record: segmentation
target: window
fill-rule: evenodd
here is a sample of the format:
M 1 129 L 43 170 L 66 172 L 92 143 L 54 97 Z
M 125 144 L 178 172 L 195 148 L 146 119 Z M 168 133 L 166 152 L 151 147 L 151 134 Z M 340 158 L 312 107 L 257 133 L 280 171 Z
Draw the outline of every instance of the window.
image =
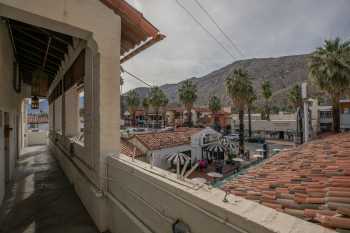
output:
M 320 114 L 320 118 L 323 119 L 332 118 L 332 112 L 330 111 L 321 111 Z

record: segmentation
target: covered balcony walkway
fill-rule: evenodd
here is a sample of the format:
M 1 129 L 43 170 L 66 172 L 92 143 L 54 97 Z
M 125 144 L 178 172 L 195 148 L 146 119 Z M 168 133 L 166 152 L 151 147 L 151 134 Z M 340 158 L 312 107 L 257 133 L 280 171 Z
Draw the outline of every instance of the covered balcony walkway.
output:
M 0 211 L 0 233 L 37 233 L 41 232 L 50 233 L 57 233 L 61 232 L 68 233 L 93 233 L 98 232 L 94 224 L 74 190 L 73 186 L 66 177 L 56 161 L 45 146 L 26 147 L 24 151 L 19 157 L 13 181 L 9 184 L 2 209 Z

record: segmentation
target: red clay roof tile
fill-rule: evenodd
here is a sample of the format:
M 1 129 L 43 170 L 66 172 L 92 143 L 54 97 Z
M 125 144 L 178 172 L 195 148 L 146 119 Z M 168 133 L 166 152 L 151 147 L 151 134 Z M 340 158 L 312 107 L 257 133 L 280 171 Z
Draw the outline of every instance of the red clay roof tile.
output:
M 350 133 L 343 133 L 345 134 L 332 135 L 301 146 L 291 151 L 282 152 L 278 155 L 271 158 L 264 163 L 256 167 L 251 169 L 245 174 L 233 180 L 226 183 L 223 189 L 228 190 L 232 193 L 246 198 L 283 212 L 308 220 L 319 223 L 327 227 L 342 229 L 350 229 Z
M 138 134 L 134 135 L 135 138 L 139 140 L 142 144 L 150 150 L 156 150 L 164 148 L 168 148 L 191 143 L 191 136 L 203 129 L 195 128 L 180 128 L 173 132 L 164 132 L 150 133 Z

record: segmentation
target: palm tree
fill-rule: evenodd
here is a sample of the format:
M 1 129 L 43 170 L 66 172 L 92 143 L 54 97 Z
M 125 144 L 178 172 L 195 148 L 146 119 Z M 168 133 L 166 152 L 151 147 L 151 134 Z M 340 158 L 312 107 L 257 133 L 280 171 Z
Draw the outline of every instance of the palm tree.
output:
M 226 77 L 225 84 L 227 93 L 231 99 L 234 105 L 238 108 L 239 112 L 239 153 L 244 155 L 244 110 L 249 101 L 251 94 L 252 87 L 252 83 L 249 77 L 247 72 L 242 69 L 236 69 L 231 73 L 229 75 L 227 79 Z
M 302 114 L 303 110 L 303 105 L 301 93 L 301 87 L 299 84 L 295 84 L 289 92 L 288 95 L 288 101 L 293 110 L 298 114 L 298 108 L 300 109 L 299 112 L 300 110 L 299 114 Z M 297 121 L 297 126 L 296 133 L 298 137 L 302 138 L 302 129 L 303 121 L 301 117 L 297 117 L 298 123 Z
M 311 56 L 309 62 L 309 76 L 320 89 L 328 94 L 332 102 L 333 125 L 333 129 L 336 133 L 340 131 L 340 109 L 339 102 L 349 88 L 350 84 L 350 41 L 342 42 L 338 37 L 334 40 L 326 40 L 323 47 L 317 48 L 315 52 Z
M 262 88 L 262 94 L 265 100 L 265 103 L 263 115 L 263 119 L 270 120 L 270 100 L 272 96 L 272 94 L 271 85 L 269 81 L 263 81 L 261 88 Z
M 162 90 L 157 86 L 153 87 L 152 86 L 150 93 L 149 102 L 150 106 L 152 106 L 155 111 L 156 115 L 156 125 L 159 126 L 158 117 L 159 119 L 159 112 L 161 107 L 165 107 L 168 103 L 168 100 L 166 96 Z
M 211 96 L 209 100 L 209 108 L 212 113 L 212 114 L 214 118 L 214 125 L 218 124 L 217 123 L 217 115 L 216 115 L 221 109 L 221 101 L 219 97 L 215 96 Z
M 184 104 L 188 115 L 188 119 L 187 126 L 191 127 L 192 125 L 192 112 L 191 112 L 193 105 L 197 98 L 197 90 L 196 85 L 191 82 L 193 81 L 187 80 L 181 85 L 181 86 L 179 90 L 178 89 L 179 97 L 180 101 Z
M 142 102 L 142 104 L 144 111 L 145 115 L 144 113 L 144 121 L 146 124 L 148 117 L 149 109 L 150 107 L 149 98 L 147 97 L 145 97 Z
M 295 84 L 290 90 L 288 94 L 288 101 L 293 110 L 296 111 L 298 107 L 302 108 L 302 101 L 301 92 L 301 88 L 299 84 Z
M 257 96 L 254 90 L 253 86 L 251 86 L 250 91 L 251 94 L 250 94 L 247 105 L 248 117 L 248 126 L 249 138 L 253 137 L 252 136 L 252 132 L 251 115 L 251 111 L 253 107 L 254 102 L 257 100 Z
M 132 117 L 132 124 L 135 128 L 136 124 L 136 117 L 135 115 L 136 111 L 140 104 L 140 99 L 138 93 L 134 90 L 132 90 L 128 92 L 127 96 L 127 100 L 128 110 Z
M 150 105 L 149 98 L 147 97 L 145 97 L 142 102 L 142 105 L 146 113 L 148 112 Z
M 167 160 L 172 164 L 176 165 L 177 177 L 178 178 L 180 178 L 181 174 L 180 173 L 180 166 L 185 165 L 186 168 L 190 161 L 190 157 L 188 155 L 181 152 L 174 152 L 176 153 L 171 153 L 166 156 Z M 186 169 L 185 167 L 184 169 Z
M 166 124 L 166 106 L 168 105 L 169 101 L 167 97 L 166 96 L 161 106 L 161 112 L 164 125 L 164 127 L 168 126 Z

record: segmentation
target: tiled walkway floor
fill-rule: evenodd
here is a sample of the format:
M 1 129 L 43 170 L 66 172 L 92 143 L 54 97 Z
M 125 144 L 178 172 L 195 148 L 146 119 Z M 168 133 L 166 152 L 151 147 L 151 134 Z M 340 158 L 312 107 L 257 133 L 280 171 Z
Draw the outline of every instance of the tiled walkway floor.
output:
M 46 146 L 38 146 L 26 148 L 25 152 L 20 156 L 15 173 L 14 181 L 9 185 L 3 205 L 0 211 L 0 233 L 97 233 L 98 231 L 76 194 L 73 187 L 69 182 L 56 161 L 49 153 Z

